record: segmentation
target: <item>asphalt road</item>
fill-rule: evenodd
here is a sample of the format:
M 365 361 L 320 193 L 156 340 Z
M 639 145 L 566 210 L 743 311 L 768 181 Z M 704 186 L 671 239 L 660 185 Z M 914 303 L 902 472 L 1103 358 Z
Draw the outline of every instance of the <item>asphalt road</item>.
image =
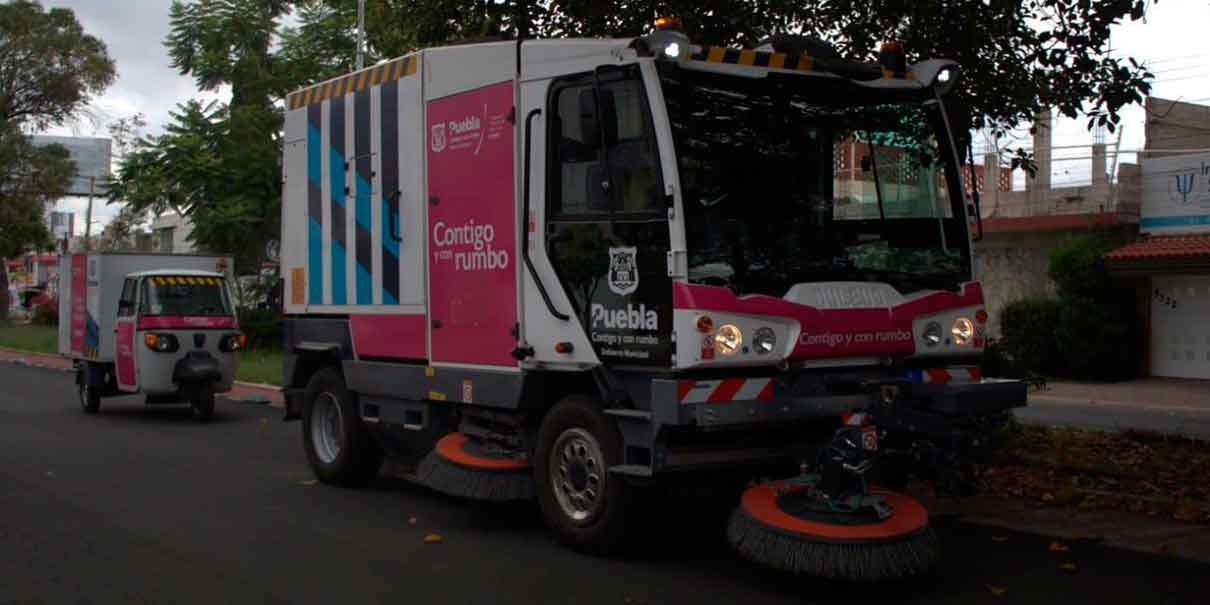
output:
M 99 416 L 85 416 L 77 405 L 67 373 L 0 364 L 0 602 L 147 603 L 372 603 L 741 603 L 844 602 L 891 599 L 923 603 L 1206 603 L 1210 566 L 1078 542 L 1066 553 L 1049 552 L 1050 539 L 969 525 L 954 519 L 935 520 L 947 556 L 934 578 L 880 586 L 836 584 L 773 573 L 740 560 L 724 545 L 721 524 L 691 512 L 701 508 L 693 500 L 667 504 L 646 530 L 635 553 L 624 559 L 598 559 L 569 552 L 548 539 L 532 506 L 491 507 L 446 498 L 401 480 L 384 478 L 368 489 L 353 491 L 313 484 L 301 451 L 298 423 L 281 423 L 279 409 L 221 402 L 215 422 L 195 424 L 186 408 L 147 408 L 136 398 L 106 400 Z M 441 544 L 423 545 L 424 534 L 441 534 Z M 1060 563 L 1075 562 L 1076 573 L 1059 570 Z
M 1044 395 L 1030 395 L 1029 406 L 1015 410 L 1015 416 L 1023 422 L 1051 426 L 1062 426 L 1086 429 L 1116 431 L 1131 429 L 1210 440 L 1210 410 L 1199 407 L 1142 405 L 1135 403 L 1101 402 L 1051 397 Z

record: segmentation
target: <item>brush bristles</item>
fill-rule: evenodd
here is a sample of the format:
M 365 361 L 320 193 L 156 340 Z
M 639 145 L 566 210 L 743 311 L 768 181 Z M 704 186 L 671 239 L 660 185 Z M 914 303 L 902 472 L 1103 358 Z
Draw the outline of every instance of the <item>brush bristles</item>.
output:
M 925 573 L 933 567 L 940 555 L 939 543 L 931 528 L 926 527 L 921 531 L 892 540 L 839 542 L 812 539 L 810 535 L 791 534 L 764 524 L 747 513 L 741 505 L 733 514 L 728 526 L 728 539 L 741 555 L 755 562 L 791 572 L 850 581 L 872 581 L 896 579 Z
M 434 452 L 430 452 L 418 465 L 416 473 L 418 479 L 427 486 L 437 491 L 455 496 L 478 500 L 497 501 L 531 500 L 534 496 L 534 488 L 532 476 L 529 470 L 520 470 L 500 471 L 469 468 L 447 460 Z

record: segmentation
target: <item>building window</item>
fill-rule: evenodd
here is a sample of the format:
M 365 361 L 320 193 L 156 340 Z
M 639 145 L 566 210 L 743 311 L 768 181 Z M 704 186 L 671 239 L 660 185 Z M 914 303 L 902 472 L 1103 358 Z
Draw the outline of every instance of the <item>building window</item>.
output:
M 174 251 L 174 238 L 175 228 L 163 228 L 158 230 L 157 231 L 157 239 L 156 246 L 159 251 L 170 253 Z

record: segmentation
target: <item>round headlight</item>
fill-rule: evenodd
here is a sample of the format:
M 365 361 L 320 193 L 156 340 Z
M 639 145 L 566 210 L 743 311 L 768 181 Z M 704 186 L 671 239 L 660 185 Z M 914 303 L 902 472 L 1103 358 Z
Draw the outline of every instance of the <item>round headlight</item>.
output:
M 719 328 L 715 336 L 715 345 L 717 350 L 724 355 L 733 355 L 741 348 L 743 339 L 741 330 L 737 326 L 730 324 L 725 324 Z
M 940 324 L 936 321 L 928 323 L 922 336 L 923 341 L 929 348 L 940 344 L 942 337 L 942 329 Z
M 680 44 L 677 42 L 671 42 L 665 47 L 664 52 L 669 58 L 675 59 L 679 57 L 681 52 Z
M 962 345 L 968 343 L 974 335 L 974 327 L 972 322 L 969 318 L 963 317 L 959 317 L 954 322 L 951 331 L 955 344 Z
M 768 354 L 774 350 L 776 343 L 776 334 L 771 328 L 765 327 L 761 327 L 753 334 L 753 347 L 758 354 Z

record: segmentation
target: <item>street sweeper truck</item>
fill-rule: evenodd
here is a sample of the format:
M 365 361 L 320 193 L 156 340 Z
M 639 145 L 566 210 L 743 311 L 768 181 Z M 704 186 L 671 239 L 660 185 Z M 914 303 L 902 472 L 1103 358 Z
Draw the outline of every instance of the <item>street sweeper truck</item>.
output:
M 606 554 L 622 544 L 628 520 L 645 513 L 634 493 L 677 477 L 786 477 L 752 483 L 738 500 L 727 534 L 743 556 L 791 571 L 857 580 L 924 572 L 937 558 L 937 545 L 922 504 L 896 490 L 910 474 L 961 486 L 987 426 L 1026 400 L 1022 383 L 981 377 L 979 363 L 989 321 L 971 255 L 978 210 L 963 188 L 947 95 L 960 76 L 957 63 L 935 59 L 907 65 L 900 47 L 887 44 L 876 63 L 848 62 L 820 40 L 778 35 L 753 50 L 701 46 L 673 27 L 633 39 L 500 41 L 431 48 L 299 90 L 287 97 L 282 251 L 287 419 L 301 419 L 303 449 L 317 478 L 333 485 L 360 485 L 378 473 L 385 457 L 437 491 L 484 500 L 536 500 L 551 531 L 572 548 Z

